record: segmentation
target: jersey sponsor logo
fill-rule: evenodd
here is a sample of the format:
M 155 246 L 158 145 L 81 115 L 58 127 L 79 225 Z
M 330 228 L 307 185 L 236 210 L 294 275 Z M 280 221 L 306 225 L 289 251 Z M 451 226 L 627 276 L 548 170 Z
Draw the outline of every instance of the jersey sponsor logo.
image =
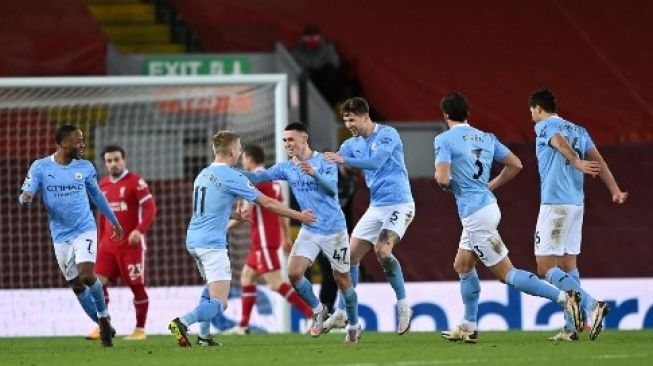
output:
M 72 192 L 81 191 L 85 188 L 83 184 L 67 184 L 65 185 L 52 185 L 46 186 L 46 190 L 50 192 Z
M 145 180 L 141 178 L 142 179 L 139 179 L 137 187 L 137 190 L 143 190 L 148 188 L 148 185 Z
M 126 202 L 122 201 L 118 201 L 120 202 L 109 202 L 110 208 L 111 206 L 112 211 L 117 212 L 119 212 L 128 211 L 128 207 Z
M 74 176 L 76 180 L 81 180 L 83 179 L 83 175 L 81 171 L 78 171 L 74 173 Z

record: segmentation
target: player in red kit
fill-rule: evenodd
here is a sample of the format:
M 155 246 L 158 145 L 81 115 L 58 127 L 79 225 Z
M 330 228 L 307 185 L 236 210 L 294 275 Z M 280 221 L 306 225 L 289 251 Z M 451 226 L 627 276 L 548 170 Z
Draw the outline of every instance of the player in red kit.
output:
M 102 154 L 108 174 L 100 181 L 99 185 L 126 234 L 122 240 L 111 240 L 111 225 L 104 215 L 98 215 L 98 228 L 99 246 L 95 269 L 98 277 L 104 286 L 106 303 L 110 303 L 107 288 L 108 283 L 113 282 L 120 278 L 123 284 L 130 287 L 134 295 L 134 304 L 136 316 L 136 327 L 132 334 L 125 337 L 126 340 L 146 340 L 145 325 L 148 309 L 148 297 L 145 287 L 145 253 L 146 249 L 145 234 L 155 218 L 157 209 L 155 202 L 147 184 L 140 176 L 126 170 L 125 153 L 121 147 L 112 145 L 105 148 Z M 96 339 L 96 329 L 85 338 L 90 339 Z
M 251 206 L 244 209 L 251 211 L 250 216 L 252 221 L 251 232 L 251 245 L 246 263 L 242 269 L 240 282 L 242 290 L 242 316 L 239 325 L 225 332 L 227 333 L 243 335 L 249 333 L 249 323 L 252 310 L 256 302 L 256 279 L 261 275 L 271 290 L 277 292 L 298 309 L 309 319 L 313 316 L 313 310 L 295 291 L 292 286 L 287 280 L 282 278 L 280 268 L 279 248 L 283 246 L 284 253 L 289 253 L 292 243 L 290 236 L 288 220 L 281 218 L 275 214 L 256 205 L 247 204 Z M 253 145 L 244 148 L 242 152 L 242 165 L 245 170 L 254 171 L 263 170 L 264 152 L 259 146 Z M 257 189 L 263 193 L 278 200 L 283 201 L 281 186 L 278 182 L 264 182 L 256 185 Z M 240 222 L 232 220 L 228 227 L 232 227 Z

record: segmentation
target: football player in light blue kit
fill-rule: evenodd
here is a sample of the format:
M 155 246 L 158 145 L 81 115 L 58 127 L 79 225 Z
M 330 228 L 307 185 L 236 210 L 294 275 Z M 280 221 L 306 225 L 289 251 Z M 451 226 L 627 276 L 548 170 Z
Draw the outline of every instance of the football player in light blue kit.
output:
M 584 207 L 584 194 L 583 190 L 584 174 L 598 175 L 609 190 L 613 203 L 622 204 L 628 199 L 628 193 L 621 191 L 609 168 L 598 151 L 586 129 L 556 115 L 556 98 L 550 90 L 543 89 L 532 93 L 528 101 L 532 119 L 535 123 L 536 147 L 541 190 L 541 204 L 535 232 L 535 253 L 539 276 L 563 290 L 575 290 L 581 292 L 583 310 L 590 315 L 591 327 L 589 337 L 593 341 L 603 329 L 603 320 L 609 309 L 606 302 L 596 300 L 580 287 L 580 277 L 575 259 L 580 253 Z M 559 341 L 572 341 L 580 338 L 567 316 L 566 323 L 562 331 L 549 339 Z
M 99 325 L 101 344 L 106 347 L 111 347 L 115 331 L 111 326 L 101 284 L 94 272 L 97 249 L 97 229 L 94 217 L 89 205 L 89 197 L 93 202 L 112 223 L 115 238 L 120 239 L 123 234 L 122 228 L 97 183 L 97 174 L 93 165 L 88 160 L 82 160 L 82 155 L 85 148 L 83 133 L 78 127 L 65 123 L 57 129 L 55 139 L 58 150 L 52 155 L 33 162 L 23 185 L 19 201 L 21 205 L 31 203 L 35 195 L 40 192 L 48 214 L 50 230 L 59 267 L 88 316 Z
M 400 336 L 409 330 L 413 311 L 406 301 L 403 272 L 399 262 L 392 252 L 393 248 L 398 245 L 415 215 L 415 206 L 404 161 L 403 145 L 397 130 L 387 125 L 375 123 L 370 119 L 368 102 L 363 98 L 355 97 L 344 102 L 341 108 L 344 123 L 353 136 L 343 143 L 338 153 L 325 153 L 325 158 L 330 161 L 349 165 L 363 170 L 366 182 L 371 194 L 370 207 L 360 219 L 352 232 L 351 244 L 352 256 L 351 276 L 355 286 L 358 282 L 359 262 L 373 247 L 377 258 L 396 295 L 397 303 L 397 332 Z M 325 325 L 327 331 L 333 328 L 342 328 L 347 320 L 343 310 L 344 304 L 341 298 L 338 303 L 338 309 Z
M 334 277 L 346 305 L 347 314 L 351 321 L 347 328 L 345 343 L 358 343 L 361 336 L 362 329 L 358 319 L 358 309 L 357 296 L 350 277 L 350 253 L 345 218 L 340 206 L 337 191 L 337 165 L 326 161 L 321 154 L 311 149 L 308 143 L 309 135 L 307 127 L 303 123 L 295 122 L 286 126 L 283 133 L 284 146 L 291 160 L 279 163 L 262 172 L 244 172 L 256 184 L 263 181 L 276 180 L 287 180 L 300 208 L 311 207 L 319 217 L 315 223 L 302 225 L 290 254 L 288 269 L 288 276 L 293 286 L 300 295 L 313 309 L 314 314 L 310 328 L 311 337 L 319 337 L 323 330 L 324 321 L 328 315 L 328 309 L 314 294 L 311 283 L 305 278 L 304 274 L 321 250 L 329 260 Z
M 449 130 L 437 136 L 434 141 L 435 161 L 435 179 L 442 188 L 452 192 L 456 200 L 459 215 L 463 228 L 458 251 L 454 263 L 454 269 L 460 277 L 461 293 L 464 306 L 464 317 L 462 323 L 451 330 L 442 332 L 443 337 L 453 341 L 478 342 L 477 317 L 480 286 L 475 266 L 479 259 L 500 281 L 528 294 L 547 298 L 560 304 L 570 313 L 575 321 L 576 327 L 580 326 L 580 294 L 573 290 L 565 292 L 540 279 L 536 275 L 520 269 L 514 268 L 508 256 L 508 251 L 497 230 L 501 215 L 496 199 L 492 192 L 516 176 L 522 168 L 521 161 L 492 134 L 481 131 L 468 124 L 469 110 L 467 99 L 462 93 L 454 92 L 442 98 L 440 106 Z M 495 160 L 505 166 L 496 177 L 489 181 L 492 165 Z
M 238 197 L 257 204 L 279 215 L 297 220 L 308 225 L 316 220 L 310 210 L 298 212 L 287 207 L 280 202 L 263 194 L 254 187 L 245 176 L 231 167 L 237 163 L 241 153 L 240 136 L 230 131 L 219 131 L 213 138 L 214 162 L 199 173 L 194 182 L 192 198 L 192 215 L 187 232 L 186 247 L 196 262 L 200 273 L 206 283 L 198 306 L 188 313 L 171 321 L 168 327 L 181 347 L 191 346 L 188 336 L 188 327 L 195 323 L 201 323 L 201 328 L 197 344 L 204 346 L 218 345 L 208 334 L 208 322 L 226 309 L 231 279 L 230 262 L 228 257 L 226 233 L 229 219 L 248 220 L 238 210 L 232 216 L 232 208 Z

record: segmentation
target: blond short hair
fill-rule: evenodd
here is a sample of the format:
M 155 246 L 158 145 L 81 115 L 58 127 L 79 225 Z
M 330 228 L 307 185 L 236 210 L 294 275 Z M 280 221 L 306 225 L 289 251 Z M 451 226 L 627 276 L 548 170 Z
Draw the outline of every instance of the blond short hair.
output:
M 220 131 L 213 136 L 213 149 L 216 154 L 224 155 L 228 155 L 234 143 L 235 143 L 240 139 L 239 135 L 232 131 L 224 130 L 226 131 Z

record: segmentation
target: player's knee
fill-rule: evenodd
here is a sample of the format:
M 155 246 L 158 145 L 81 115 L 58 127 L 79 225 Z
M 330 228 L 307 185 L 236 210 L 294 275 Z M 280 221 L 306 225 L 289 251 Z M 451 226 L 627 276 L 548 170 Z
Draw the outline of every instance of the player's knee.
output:
M 302 279 L 304 275 L 302 272 L 291 270 L 289 270 L 288 277 L 291 283 L 294 284 L 298 282 Z
M 378 261 L 382 264 L 386 261 L 390 259 L 392 253 L 391 248 L 389 245 L 377 245 L 374 249 Z
M 94 274 L 90 273 L 91 274 L 85 273 L 81 273 L 79 276 L 79 278 L 80 282 L 84 284 L 86 286 L 92 286 L 97 280 L 97 279 Z
M 80 294 L 84 292 L 86 290 L 87 286 L 86 286 L 80 281 L 71 281 L 69 284 L 70 287 L 75 294 Z

